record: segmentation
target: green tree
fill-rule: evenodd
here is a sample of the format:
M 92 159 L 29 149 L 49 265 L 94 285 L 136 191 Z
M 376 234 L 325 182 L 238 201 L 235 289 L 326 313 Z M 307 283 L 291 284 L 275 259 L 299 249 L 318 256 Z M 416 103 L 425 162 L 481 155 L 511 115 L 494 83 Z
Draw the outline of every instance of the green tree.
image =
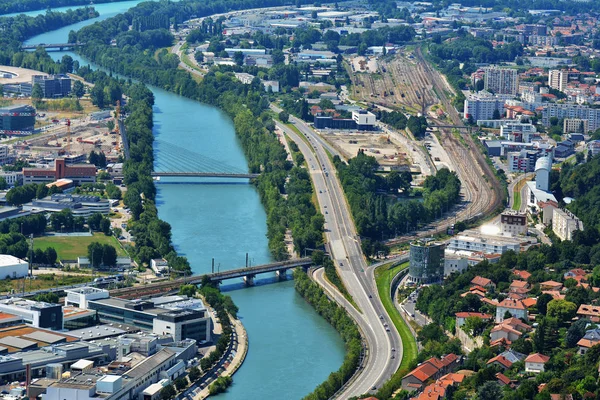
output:
M 200 378 L 201 374 L 200 370 L 195 366 L 193 366 L 190 370 L 188 376 L 190 380 L 190 382 L 194 383 L 195 382 Z
M 66 73 L 72 73 L 73 71 L 73 59 L 71 56 L 67 55 L 63 55 L 62 59 L 61 60 L 61 72 Z
M 78 80 L 74 80 L 73 82 L 72 91 L 73 95 L 74 95 L 78 98 L 79 98 L 83 97 L 85 93 L 85 89 L 83 84 L 82 82 Z
M 244 62 L 244 56 L 242 52 L 238 51 L 234 53 L 233 58 L 234 62 L 239 66 L 242 66 Z
M 569 301 L 565 300 L 556 300 L 556 299 L 549 302 L 547 308 L 547 316 L 551 318 L 556 318 L 560 322 L 565 323 L 570 321 L 575 316 L 577 309 L 577 305 Z
M 552 296 L 551 295 L 546 293 L 542 293 L 538 298 L 536 305 L 537 311 L 538 309 L 539 314 L 544 315 L 546 316 L 548 303 L 553 300 Z
M 197 291 L 197 289 L 196 285 L 195 285 L 189 284 L 191 285 L 184 285 L 180 287 L 179 293 L 180 295 L 184 295 L 190 297 L 194 297 Z
M 56 250 L 52 247 L 48 247 L 44 252 L 47 265 L 48 264 L 54 265 L 56 263 L 57 259 L 57 254 Z
M 188 386 L 188 382 L 186 378 L 182 377 L 180 377 L 176 379 L 174 383 L 178 391 L 182 391 Z
M 200 64 L 204 62 L 204 55 L 202 51 L 197 51 L 194 53 L 194 57 L 196 61 L 196 62 Z
M 88 247 L 88 257 L 90 264 L 93 268 L 98 268 L 101 264 L 103 260 L 104 247 L 101 243 L 97 242 L 92 242 Z
M 32 88 L 32 92 L 31 96 L 35 103 L 39 101 L 44 97 L 42 88 L 41 88 L 40 84 L 36 83 L 35 83 Z
M 289 121 L 289 114 L 285 111 L 281 111 L 278 116 L 280 120 L 284 123 L 288 123 Z
M 105 217 L 101 219 L 100 224 L 100 231 L 104 233 L 106 236 L 110 236 L 111 232 L 111 224 L 109 219 Z
M 5 190 L 9 187 L 8 186 L 6 179 L 4 177 L 0 177 L 0 190 Z
M 173 385 L 169 384 L 162 389 L 160 393 L 160 399 L 163 400 L 169 400 L 173 399 L 176 395 L 177 394 L 175 389 Z
M 106 266 L 115 266 L 117 262 L 117 252 L 115 248 L 111 245 L 107 244 L 104 244 L 102 250 L 102 263 Z
M 494 381 L 489 381 L 482 384 L 477 391 L 477 400 L 497 400 L 502 398 L 502 391 L 499 385 Z

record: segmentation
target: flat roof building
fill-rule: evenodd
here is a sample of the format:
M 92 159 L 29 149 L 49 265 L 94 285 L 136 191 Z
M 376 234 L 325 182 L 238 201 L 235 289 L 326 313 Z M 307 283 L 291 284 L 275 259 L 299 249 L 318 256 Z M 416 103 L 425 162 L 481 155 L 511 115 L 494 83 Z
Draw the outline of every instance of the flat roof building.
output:
M 0 276 L 3 280 L 5 277 L 14 278 L 21 278 L 29 275 L 29 265 L 27 261 L 18 258 L 11 255 L 4 254 L 0 254 Z
M 55 98 L 66 97 L 70 94 L 71 90 L 71 78 L 67 75 L 61 74 L 56 75 L 47 76 L 43 75 L 36 75 L 32 76 L 32 85 L 39 84 L 42 90 L 44 98 Z
M 448 250 L 461 251 L 481 252 L 487 254 L 502 254 L 508 250 L 512 250 L 516 252 L 520 252 L 522 246 L 526 246 L 535 242 L 535 238 L 510 237 L 499 235 L 489 235 L 478 232 L 474 230 L 468 230 L 452 238 L 448 244 Z
M 31 324 L 35 327 L 42 328 L 47 328 L 55 330 L 63 330 L 63 315 L 62 306 L 60 305 L 37 301 L 28 300 L 16 298 L 0 299 L 0 311 L 21 316 L 26 322 Z
M 79 164 L 67 165 L 65 158 L 56 158 L 54 168 L 23 168 L 23 178 L 24 184 L 35 183 L 50 183 L 64 178 L 72 180 L 75 184 L 88 183 L 95 183 L 97 170 L 93 164 Z
M 36 118 L 36 109 L 29 105 L 14 105 L 0 108 L 0 133 L 11 135 L 12 134 L 30 134 L 34 129 Z
M 23 210 L 28 211 L 59 212 L 69 208 L 74 216 L 88 217 L 96 213 L 107 215 L 110 213 L 110 202 L 106 199 L 95 196 L 76 195 L 56 193 L 41 199 L 35 199 L 31 202 L 23 205 Z
M 116 298 L 105 298 L 93 300 L 87 300 L 87 308 L 98 311 L 98 315 L 101 320 L 132 325 L 159 334 L 171 334 L 175 340 L 192 339 L 199 341 L 209 341 L 211 337 L 211 321 L 206 308 L 199 299 L 190 299 L 185 296 L 166 296 L 147 300 L 127 300 Z

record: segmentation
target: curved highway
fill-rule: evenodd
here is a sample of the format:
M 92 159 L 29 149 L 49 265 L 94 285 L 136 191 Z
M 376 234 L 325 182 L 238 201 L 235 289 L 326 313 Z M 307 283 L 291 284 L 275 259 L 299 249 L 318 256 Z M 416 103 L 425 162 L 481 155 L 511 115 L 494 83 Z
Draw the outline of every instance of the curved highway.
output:
M 363 314 L 353 314 L 364 334 L 368 344 L 368 366 L 339 394 L 339 398 L 347 398 L 369 392 L 378 388 L 393 375 L 400 365 L 401 357 L 392 357 L 393 353 L 392 349 L 400 349 L 402 344 L 399 334 L 391 323 L 378 297 L 374 281 L 367 273 L 367 267 L 351 215 L 333 166 L 318 137 L 306 124 L 291 116 L 290 119 L 307 139 L 310 145 L 293 131 L 283 124 L 276 122 L 277 126 L 282 130 L 297 144 L 307 163 L 322 213 L 325 218 L 325 231 L 333 258 L 342 280 Z M 280 111 L 273 106 L 274 111 Z

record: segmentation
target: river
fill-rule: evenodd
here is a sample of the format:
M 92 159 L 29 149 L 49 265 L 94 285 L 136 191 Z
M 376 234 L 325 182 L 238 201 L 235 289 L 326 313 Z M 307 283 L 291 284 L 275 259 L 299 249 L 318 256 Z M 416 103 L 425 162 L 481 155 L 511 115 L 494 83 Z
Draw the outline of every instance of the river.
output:
M 243 283 L 234 283 L 223 287 L 240 308 L 239 315 L 247 330 L 250 344 L 246 360 L 234 377 L 234 382 L 227 392 L 216 397 L 222 400 L 261 399 L 296 399 L 306 395 L 342 364 L 344 353 L 343 342 L 335 330 L 327 323 L 295 292 L 292 280 L 274 284 L 274 277 L 257 281 L 256 287 L 244 288 Z M 157 204 L 160 217 L 171 224 L 173 240 L 179 253 L 189 258 L 194 274 L 210 272 L 212 257 L 216 266 L 222 270 L 244 266 L 246 252 L 253 266 L 271 261 L 267 246 L 266 229 L 266 216 L 255 188 L 247 183 L 231 184 L 198 182 L 194 184 L 158 184 Z M 246 161 L 237 139 L 230 119 L 217 109 L 152 87 L 155 96 L 154 123 L 156 165 L 161 163 L 161 157 L 177 156 L 161 150 L 171 144 L 241 169 L 247 169 Z M 96 6 L 101 15 L 97 18 L 28 39 L 27 44 L 65 42 L 69 31 L 115 15 L 140 2 L 129 1 L 122 3 L 110 3 Z M 67 53 L 83 65 L 90 64 L 72 52 L 51 52 L 55 60 Z

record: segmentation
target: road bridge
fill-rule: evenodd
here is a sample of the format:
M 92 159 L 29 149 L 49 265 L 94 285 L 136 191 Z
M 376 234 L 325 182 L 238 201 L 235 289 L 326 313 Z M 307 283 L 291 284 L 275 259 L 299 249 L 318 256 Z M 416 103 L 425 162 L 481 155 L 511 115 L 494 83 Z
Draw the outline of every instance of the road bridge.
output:
M 31 45 L 25 45 L 21 46 L 21 50 L 34 50 L 40 47 L 47 50 L 62 51 L 65 49 L 78 47 L 86 45 L 83 43 L 78 42 L 76 43 L 65 43 L 47 44 L 43 43 Z

